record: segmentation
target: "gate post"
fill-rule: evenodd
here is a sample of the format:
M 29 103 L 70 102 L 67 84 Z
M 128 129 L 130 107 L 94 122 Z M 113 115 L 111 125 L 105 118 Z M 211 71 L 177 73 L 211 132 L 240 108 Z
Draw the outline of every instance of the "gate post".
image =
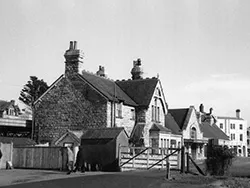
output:
M 186 152 L 186 159 L 187 167 L 186 172 L 189 172 L 189 154 L 190 153 Z
M 185 171 L 185 146 L 182 146 L 181 149 L 181 173 L 184 173 Z
M 132 147 L 132 153 L 133 151 L 132 157 L 136 156 L 135 155 L 135 149 L 136 148 Z M 134 157 L 132 162 L 133 164 L 132 163 L 133 169 L 135 164 L 135 159 Z
M 147 151 L 147 169 L 149 166 L 149 148 Z
M 170 179 L 170 164 L 168 159 L 167 157 L 166 170 L 166 179 Z

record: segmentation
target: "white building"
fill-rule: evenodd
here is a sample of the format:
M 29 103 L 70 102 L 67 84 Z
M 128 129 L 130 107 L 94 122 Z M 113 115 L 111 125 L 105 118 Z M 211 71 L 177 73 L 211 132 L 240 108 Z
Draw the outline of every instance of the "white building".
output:
M 250 127 L 248 127 L 247 130 L 247 148 L 248 154 L 247 152 L 249 158 L 250 156 Z
M 236 117 L 227 117 L 217 116 L 217 124 L 219 128 L 229 136 L 230 140 L 229 144 L 230 148 L 234 148 L 237 153 L 237 156 L 247 157 L 247 121 L 241 118 L 240 115 L 240 111 L 238 108 L 236 111 Z

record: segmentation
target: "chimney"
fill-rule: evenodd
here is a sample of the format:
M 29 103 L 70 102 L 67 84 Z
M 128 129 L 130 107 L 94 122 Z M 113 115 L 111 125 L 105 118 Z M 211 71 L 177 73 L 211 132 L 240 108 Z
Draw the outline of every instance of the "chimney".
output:
M 102 77 L 106 77 L 105 70 L 106 69 L 102 66 L 99 66 L 99 70 L 95 73 L 99 76 Z
M 66 59 L 65 64 L 65 76 L 69 77 L 68 76 L 76 74 L 80 72 L 80 68 L 82 63 L 83 63 L 83 52 L 81 50 L 77 49 L 77 41 L 70 41 L 70 45 L 68 51 L 67 49 L 64 55 L 65 59 Z
M 15 100 L 11 100 L 10 103 L 13 105 L 15 105 Z
M 200 104 L 199 109 L 201 113 L 204 113 L 204 105 L 202 104 Z
M 212 115 L 213 109 L 214 108 L 210 108 L 209 111 L 209 115 Z
M 240 109 L 237 109 L 236 112 L 236 118 L 238 118 L 239 120 L 240 116 Z
M 140 79 L 142 79 L 143 71 L 141 65 L 141 59 L 139 58 L 135 61 L 133 61 L 133 67 L 131 71 L 132 77 L 133 80 Z

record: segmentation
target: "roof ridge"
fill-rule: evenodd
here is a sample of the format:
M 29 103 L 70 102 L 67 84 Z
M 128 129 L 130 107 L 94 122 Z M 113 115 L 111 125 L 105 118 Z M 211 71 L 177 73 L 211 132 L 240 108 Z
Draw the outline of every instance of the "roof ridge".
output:
M 126 79 L 120 79 L 122 80 L 117 79 L 116 82 L 122 82 L 127 81 L 138 82 L 136 81 L 140 82 L 138 81 L 152 80 L 160 80 L 158 78 L 154 77 L 148 78 L 150 77 L 145 77 L 147 78 L 134 79 L 134 80 L 130 78 Z
M 91 72 L 89 71 L 84 69 L 83 71 L 82 69 L 82 74 L 84 72 L 90 74 L 99 78 L 100 78 L 112 81 L 112 82 L 116 82 L 114 80 L 108 77 L 104 77 L 96 74 L 97 73 Z M 80 73 L 80 75 L 81 75 L 81 74 Z

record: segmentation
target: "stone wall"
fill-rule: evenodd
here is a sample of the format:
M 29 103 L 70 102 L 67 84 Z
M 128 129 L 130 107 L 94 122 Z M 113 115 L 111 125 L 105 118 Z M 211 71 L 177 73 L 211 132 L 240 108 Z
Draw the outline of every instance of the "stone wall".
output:
M 50 142 L 57 139 L 69 129 L 74 130 L 80 130 L 86 128 L 103 127 L 107 127 L 107 100 L 103 97 L 95 90 L 82 80 L 80 78 L 77 74 L 69 79 L 64 77 L 49 90 L 36 105 L 35 114 L 35 139 L 39 142 Z
M 132 114 L 131 110 L 135 108 L 134 107 L 126 106 L 127 105 L 122 105 L 122 115 L 121 117 L 117 117 L 116 115 L 116 126 L 119 127 L 124 127 L 124 128 L 130 138 L 130 136 L 132 131 L 135 124 L 135 119 L 132 119 Z

